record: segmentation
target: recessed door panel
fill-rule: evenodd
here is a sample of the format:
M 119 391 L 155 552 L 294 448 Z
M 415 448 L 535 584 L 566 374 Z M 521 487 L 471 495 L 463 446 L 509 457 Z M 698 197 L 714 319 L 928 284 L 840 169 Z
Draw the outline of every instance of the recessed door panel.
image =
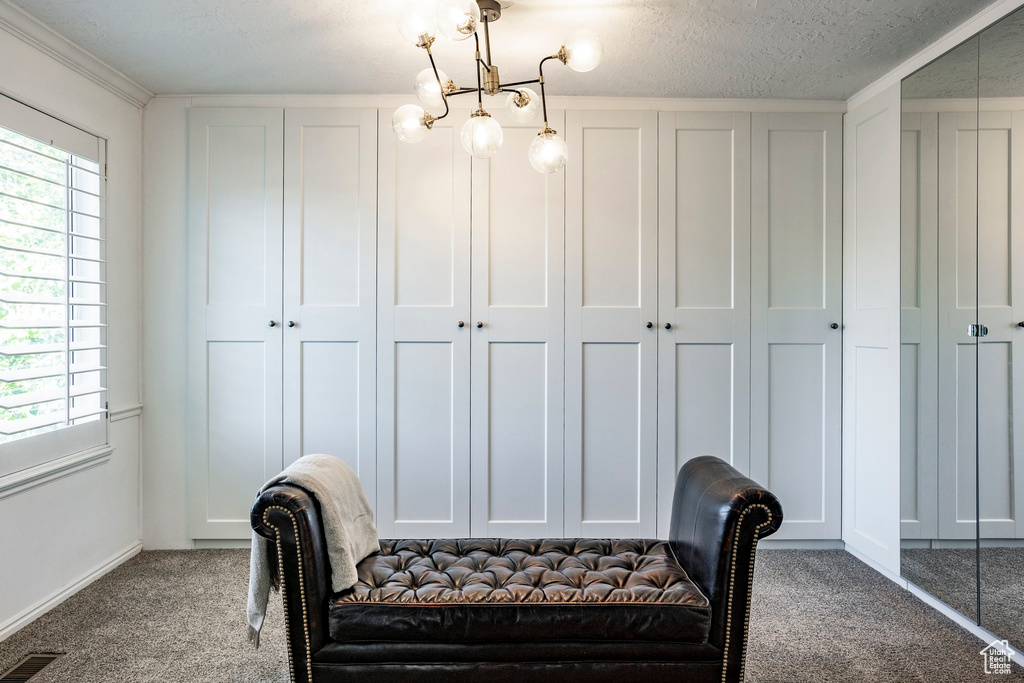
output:
M 548 348 L 546 343 L 489 343 L 488 401 L 489 405 L 487 455 L 488 486 L 485 492 L 474 488 L 473 497 L 487 496 L 487 524 L 543 524 L 547 523 L 549 500 L 547 483 L 550 460 L 560 461 L 559 452 L 550 452 L 546 438 L 547 428 Z
M 438 125 L 420 144 L 399 144 L 395 150 L 394 208 L 395 224 L 394 255 L 394 304 L 398 306 L 453 306 L 456 233 L 455 214 L 464 208 L 452 204 L 451 199 L 455 190 L 452 170 L 456 160 L 453 155 L 463 155 L 456 131 L 450 126 Z
M 268 282 L 266 268 L 268 259 L 279 255 L 281 251 L 267 244 L 269 235 L 261 228 L 265 227 L 275 234 L 280 228 L 271 223 L 274 208 L 261 201 L 267 194 L 266 160 L 269 151 L 273 157 L 274 152 L 267 149 L 267 130 L 262 120 L 253 125 L 235 124 L 225 121 L 207 126 L 205 140 L 207 185 L 205 195 L 207 199 L 206 213 L 208 274 L 207 299 L 210 306 L 257 306 L 265 303 Z
M 439 342 L 424 343 L 398 342 L 395 351 L 395 392 L 394 407 L 395 471 L 394 487 L 395 503 L 395 524 L 421 528 L 423 538 L 435 534 L 430 529 L 447 527 L 454 522 L 455 505 L 453 483 L 458 454 L 453 411 L 454 375 L 453 347 L 451 343 Z
M 373 474 L 361 461 L 360 454 L 366 452 L 366 444 L 361 442 L 361 437 L 373 438 L 373 434 L 360 434 L 360 425 L 365 424 L 363 412 L 374 412 L 372 405 L 362 405 L 360 401 L 361 385 L 360 376 L 361 354 L 373 351 L 373 346 L 355 342 L 302 342 L 301 347 L 300 370 L 302 391 L 299 409 L 301 422 L 299 426 L 301 441 L 299 450 L 304 454 L 318 453 L 334 455 L 347 463 L 362 479 Z
M 581 524 L 585 530 L 595 523 L 610 528 L 635 528 L 639 523 L 641 492 L 638 475 L 641 469 L 641 422 L 638 408 L 642 389 L 640 345 L 635 343 L 585 343 L 583 347 L 582 494 Z
M 267 364 L 265 345 L 258 342 L 211 342 L 208 346 L 208 478 L 210 495 L 207 500 L 207 519 L 211 521 L 240 519 L 241 512 L 251 507 L 254 493 L 266 482 L 268 466 L 272 469 L 278 459 L 265 439 L 268 415 L 265 411 L 267 396 L 267 375 L 261 371 Z

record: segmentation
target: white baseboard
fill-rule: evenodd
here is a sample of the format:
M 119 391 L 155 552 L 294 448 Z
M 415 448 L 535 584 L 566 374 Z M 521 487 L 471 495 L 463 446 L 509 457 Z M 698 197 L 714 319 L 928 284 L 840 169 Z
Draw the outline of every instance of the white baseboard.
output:
M 1003 639 L 975 623 L 943 602 L 902 577 L 891 572 L 852 548 L 847 547 L 848 552 L 898 585 L 911 593 L 973 635 L 977 637 L 986 645 Z M 1016 643 L 1010 643 L 1011 647 L 1017 648 L 1011 656 L 1012 660 L 1024 667 L 1024 654 L 1019 650 L 1024 644 Z
M 0 624 L 0 643 L 19 630 L 106 574 L 141 552 L 142 548 L 142 541 L 137 541 L 113 556 L 80 578 L 67 585 Z
M 846 547 L 845 543 L 841 540 L 805 539 L 780 539 L 770 538 L 758 541 L 758 549 L 773 550 L 779 549 L 794 550 L 844 550 Z
M 193 544 L 194 549 L 198 550 L 213 549 L 251 549 L 251 539 L 194 539 Z
M 879 564 L 875 561 L 858 551 L 851 546 L 847 544 L 846 551 L 862 562 L 878 572 L 898 585 L 902 588 L 907 589 L 907 581 L 897 574 Z
M 986 645 L 1003 640 L 1003 638 L 985 629 L 914 584 L 907 582 L 907 590 L 973 635 L 977 637 Z M 1024 667 L 1024 653 L 1020 652 L 1021 643 L 1009 643 L 1014 650 L 1011 659 L 1020 665 Z

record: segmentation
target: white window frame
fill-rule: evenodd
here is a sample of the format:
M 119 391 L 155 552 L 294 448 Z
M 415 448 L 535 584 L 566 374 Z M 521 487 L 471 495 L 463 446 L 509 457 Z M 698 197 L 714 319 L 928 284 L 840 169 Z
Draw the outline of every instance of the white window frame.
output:
M 70 456 L 103 447 L 108 443 L 108 412 L 96 419 L 0 444 L 0 478 Z M 0 126 L 45 143 L 77 156 L 96 161 L 103 174 L 100 178 L 101 195 L 106 198 L 106 141 L 16 100 L 0 94 Z M 106 239 L 106 201 L 100 201 L 100 237 Z M 102 365 L 107 366 L 105 348 L 102 353 Z M 103 299 L 107 299 L 105 285 Z M 104 385 L 109 387 L 109 376 Z M 102 336 L 106 344 L 106 331 Z

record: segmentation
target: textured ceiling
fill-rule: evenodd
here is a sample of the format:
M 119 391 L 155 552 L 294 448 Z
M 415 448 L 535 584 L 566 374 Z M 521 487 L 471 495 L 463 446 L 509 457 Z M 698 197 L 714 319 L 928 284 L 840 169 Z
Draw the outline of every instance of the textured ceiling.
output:
M 493 58 L 505 81 L 533 78 L 538 58 L 556 52 L 568 31 L 581 26 L 594 29 L 603 37 L 604 62 L 594 72 L 578 74 L 556 64 L 546 75 L 552 94 L 649 97 L 845 99 L 992 2 L 982 0 L 517 0 L 492 29 Z M 156 93 L 410 93 L 415 74 L 427 65 L 423 51 L 401 41 L 394 23 L 400 0 L 8 0 Z M 461 86 L 476 80 L 472 66 L 472 40 L 456 44 L 441 37 L 433 48 L 440 67 Z
M 1024 97 L 1024 10 L 1020 10 L 987 29 L 978 36 L 936 60 L 903 81 L 903 95 L 905 99 L 930 99 L 965 98 Z

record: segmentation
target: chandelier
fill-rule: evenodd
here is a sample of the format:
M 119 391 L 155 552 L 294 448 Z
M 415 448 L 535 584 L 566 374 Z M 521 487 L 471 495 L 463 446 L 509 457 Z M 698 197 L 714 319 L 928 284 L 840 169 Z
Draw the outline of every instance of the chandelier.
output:
M 489 158 L 500 150 L 503 140 L 502 128 L 483 107 L 483 93 L 491 96 L 507 92 L 506 108 L 513 123 L 524 124 L 535 120 L 539 111 L 543 112 L 543 128 L 529 146 L 529 162 L 539 172 L 549 174 L 563 169 L 567 156 L 567 147 L 564 140 L 548 125 L 543 67 L 547 60 L 557 59 L 577 72 L 587 72 L 596 67 L 601 59 L 601 46 L 596 34 L 587 28 L 573 31 L 557 53 L 540 59 L 537 79 L 500 83 L 498 67 L 492 64 L 488 25 L 500 19 L 502 7 L 498 0 L 440 0 L 433 9 L 426 0 L 408 0 L 399 11 L 398 28 L 403 38 L 426 51 L 431 66 L 419 72 L 414 83 L 415 94 L 424 105 L 434 108 L 444 107 L 444 113 L 436 117 L 416 104 L 406 104 L 395 111 L 391 122 L 395 135 L 404 142 L 415 143 L 425 139 L 435 122 L 449 116 L 448 98 L 469 93 L 477 93 L 478 105 L 461 129 L 461 144 L 475 158 Z M 458 87 L 436 66 L 431 49 L 438 29 L 451 40 L 460 41 L 473 37 L 476 42 L 475 62 L 477 87 Z M 485 54 L 482 58 L 479 30 L 482 25 Z M 539 84 L 540 95 L 525 86 Z

